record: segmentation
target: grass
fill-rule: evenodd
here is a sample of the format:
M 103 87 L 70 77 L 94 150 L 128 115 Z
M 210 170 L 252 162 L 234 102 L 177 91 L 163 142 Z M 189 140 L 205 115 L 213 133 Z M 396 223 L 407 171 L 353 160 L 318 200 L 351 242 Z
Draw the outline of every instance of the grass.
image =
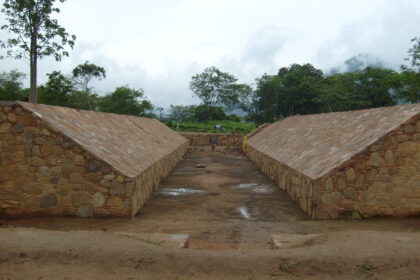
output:
M 255 124 L 251 123 L 236 122 L 230 121 L 210 121 L 206 127 L 205 123 L 193 123 L 177 122 L 173 122 L 169 121 L 164 123 L 171 128 L 176 131 L 187 132 L 201 132 L 224 133 L 239 133 L 246 134 L 251 132 L 257 128 Z M 221 124 L 223 130 L 217 130 L 213 127 L 217 124 Z

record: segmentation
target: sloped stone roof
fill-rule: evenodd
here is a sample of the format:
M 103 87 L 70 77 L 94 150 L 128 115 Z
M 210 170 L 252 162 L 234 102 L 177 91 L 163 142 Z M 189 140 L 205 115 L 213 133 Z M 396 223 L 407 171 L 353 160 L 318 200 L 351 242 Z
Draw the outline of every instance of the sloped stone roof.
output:
M 401 125 L 420 113 L 420 103 L 400 106 L 386 107 L 366 110 L 309 115 L 296 115 L 277 122 L 270 125 L 247 141 L 249 146 L 314 179 L 320 178 L 349 159 L 363 151 L 369 146 Z
M 67 136 L 93 155 L 107 163 L 123 174 L 129 177 L 134 178 L 156 162 L 160 160 L 183 144 L 188 142 L 186 139 L 157 120 L 126 115 L 79 110 L 63 107 L 17 102 L 17 103 L 43 120 L 54 130 Z

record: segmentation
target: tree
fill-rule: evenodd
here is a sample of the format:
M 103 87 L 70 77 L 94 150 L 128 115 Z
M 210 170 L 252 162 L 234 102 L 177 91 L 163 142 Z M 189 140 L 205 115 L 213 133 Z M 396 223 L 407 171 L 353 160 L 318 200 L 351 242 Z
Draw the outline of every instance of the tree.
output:
M 194 112 L 194 119 L 197 121 L 201 122 L 205 122 L 209 120 L 225 120 L 227 117 L 222 107 L 220 106 L 207 106 L 203 104 L 203 105 L 196 106 Z
M 105 96 L 100 98 L 99 103 L 99 110 L 103 112 L 107 112 L 121 114 L 125 114 L 139 116 L 152 116 L 153 107 L 152 103 L 148 100 L 144 98 L 144 93 L 142 89 L 137 90 L 126 86 L 118 87 L 115 90 L 115 91 Z
M 22 87 L 23 85 L 21 80 L 25 78 L 25 74 L 17 71 L 13 70 L 9 72 L 4 72 L 0 73 L 0 100 L 15 101 L 19 100 L 23 100 L 24 97 L 22 93 Z
M 260 113 L 258 105 L 259 103 L 259 97 L 256 93 L 252 88 L 252 87 L 246 84 L 238 84 L 235 89 L 236 95 L 235 101 L 236 107 L 247 113 L 248 116 L 251 121 L 257 124 L 259 121 Z
M 48 80 L 44 86 L 41 86 L 41 90 L 39 96 L 39 102 L 44 104 L 61 106 L 74 107 L 71 101 L 73 92 L 74 92 L 74 87 L 72 82 L 69 78 L 65 76 L 59 71 L 54 71 L 51 73 L 47 74 Z
M 415 103 L 420 102 L 420 37 L 414 37 L 411 41 L 415 43 L 408 51 L 408 56 L 404 59 L 410 63 L 407 65 L 401 65 L 401 69 L 402 71 L 401 75 L 402 81 L 402 86 L 399 92 L 399 96 L 402 100 L 406 102 Z
M 0 28 L 14 34 L 14 37 L 0 43 L 2 47 L 12 48 L 6 53 L 10 56 L 19 59 L 25 59 L 29 61 L 30 67 L 30 90 L 29 101 L 37 104 L 37 76 L 38 60 L 45 56 L 53 55 L 58 62 L 65 56 L 69 55 L 64 46 L 68 45 L 73 48 L 76 37 L 67 33 L 63 27 L 58 24 L 57 20 L 51 18 L 51 14 L 60 12 L 59 8 L 54 7 L 56 0 L 5 0 L 2 11 L 5 15 L 8 23 Z M 57 0 L 62 3 L 66 0 Z
M 174 121 L 181 122 L 192 122 L 194 118 L 194 114 L 196 106 L 194 105 L 170 105 L 169 114 L 169 118 Z
M 92 110 L 96 109 L 93 102 L 96 98 L 91 98 L 91 95 L 94 94 L 93 89 L 89 87 L 89 84 L 92 79 L 96 78 L 100 80 L 106 77 L 106 73 L 104 68 L 88 62 L 87 60 L 84 64 L 79 65 L 73 69 L 72 73 L 75 83 L 79 90 L 79 95 L 84 98 L 87 102 L 87 109 Z
M 210 67 L 205 69 L 202 73 L 194 75 L 190 83 L 189 87 L 193 94 L 201 99 L 204 111 L 204 121 L 207 122 L 210 118 L 210 108 L 219 104 L 228 103 L 235 97 L 235 84 L 237 80 L 234 76 L 226 72 L 221 71 L 215 67 Z

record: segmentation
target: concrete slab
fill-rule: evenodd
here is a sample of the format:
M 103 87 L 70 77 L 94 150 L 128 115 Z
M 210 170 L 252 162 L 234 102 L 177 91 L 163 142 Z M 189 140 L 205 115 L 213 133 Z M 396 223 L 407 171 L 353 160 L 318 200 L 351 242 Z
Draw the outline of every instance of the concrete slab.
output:
M 136 240 L 140 240 L 150 244 L 167 248 L 188 248 L 188 242 L 189 234 L 176 234 L 154 233 L 136 233 L 118 232 L 114 232 L 110 234 L 128 237 Z
M 322 236 L 322 234 L 310 234 L 306 235 L 284 234 L 275 234 L 271 236 L 271 239 L 272 249 L 280 249 L 293 248 L 309 246 L 313 244 L 318 237 Z

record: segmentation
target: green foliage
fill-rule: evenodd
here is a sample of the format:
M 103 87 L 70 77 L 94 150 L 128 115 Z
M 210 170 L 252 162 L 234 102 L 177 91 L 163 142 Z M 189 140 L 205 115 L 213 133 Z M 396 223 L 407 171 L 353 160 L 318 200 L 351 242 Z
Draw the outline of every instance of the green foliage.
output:
M 246 134 L 256 129 L 256 125 L 252 123 L 247 123 L 237 122 L 224 120 L 222 121 L 211 121 L 206 124 L 202 123 L 190 122 L 175 122 L 171 121 L 165 122 L 166 125 L 173 129 L 177 131 L 192 132 L 213 132 L 218 133 L 216 132 L 233 133 L 242 133 Z M 222 130 L 215 129 L 215 124 L 221 124 Z
M 51 73 L 47 74 L 48 80 L 45 85 L 40 87 L 39 98 L 39 102 L 45 104 L 61 106 L 74 107 L 71 103 L 71 99 L 74 89 L 73 82 L 59 71 L 54 71 Z
M 226 72 L 221 71 L 215 67 L 210 67 L 205 69 L 202 73 L 194 75 L 190 83 L 189 87 L 195 96 L 199 97 L 202 101 L 203 108 L 201 117 L 205 120 L 204 121 L 212 120 L 212 108 L 219 104 L 230 104 L 235 97 L 235 84 L 237 80 L 234 76 Z
M 73 69 L 72 72 L 73 77 L 75 80 L 76 85 L 80 86 L 81 90 L 85 91 L 86 92 L 90 92 L 91 90 L 88 85 L 90 81 L 94 78 L 101 80 L 101 79 L 106 77 L 106 72 L 104 68 L 91 63 L 87 60 L 84 64 L 80 64 Z
M 103 112 L 108 112 L 112 113 L 132 115 L 139 116 L 152 116 L 153 106 L 150 101 L 144 98 L 144 93 L 142 89 L 137 90 L 126 86 L 117 87 L 114 92 L 103 97 L 99 97 L 99 110 Z
M 4 72 L 0 73 L 0 100 L 13 101 L 23 100 L 25 96 L 23 91 L 22 90 L 22 79 L 24 79 L 26 75 L 22 73 L 15 70 L 13 70 L 9 72 Z
M 224 120 L 226 119 L 226 115 L 224 112 L 223 108 L 219 106 L 213 106 L 199 105 L 194 108 L 194 120 L 197 121 L 201 122 L 205 122 L 210 119 L 211 120 Z
M 69 54 L 65 49 L 66 44 L 73 48 L 76 37 L 67 33 L 64 28 L 59 25 L 56 19 L 51 18 L 51 14 L 60 12 L 59 8 L 54 7 L 56 0 L 5 0 L 2 11 L 5 15 L 6 21 L 9 23 L 4 25 L 0 28 L 15 35 L 5 41 L 0 42 L 1 46 L 9 48 L 7 55 L 19 59 L 23 58 L 29 61 L 30 65 L 30 86 L 31 90 L 29 98 L 29 101 L 37 103 L 37 60 L 45 56 L 54 56 L 57 61 L 61 60 L 63 56 L 68 56 Z M 58 0 L 62 3 L 66 0 Z
M 279 70 L 278 75 L 274 76 L 265 74 L 259 79 L 257 79 L 257 86 L 256 93 L 259 99 L 259 109 L 261 113 L 261 121 L 268 122 L 296 114 L 308 114 L 320 112 L 320 105 L 316 98 L 320 95 L 323 81 L 323 72 L 309 64 L 300 65 L 298 64 L 293 64 L 289 67 L 284 67 Z
M 169 119 L 170 119 L 177 122 L 192 122 L 194 119 L 194 114 L 196 106 L 194 105 L 170 105 L 169 114 Z

